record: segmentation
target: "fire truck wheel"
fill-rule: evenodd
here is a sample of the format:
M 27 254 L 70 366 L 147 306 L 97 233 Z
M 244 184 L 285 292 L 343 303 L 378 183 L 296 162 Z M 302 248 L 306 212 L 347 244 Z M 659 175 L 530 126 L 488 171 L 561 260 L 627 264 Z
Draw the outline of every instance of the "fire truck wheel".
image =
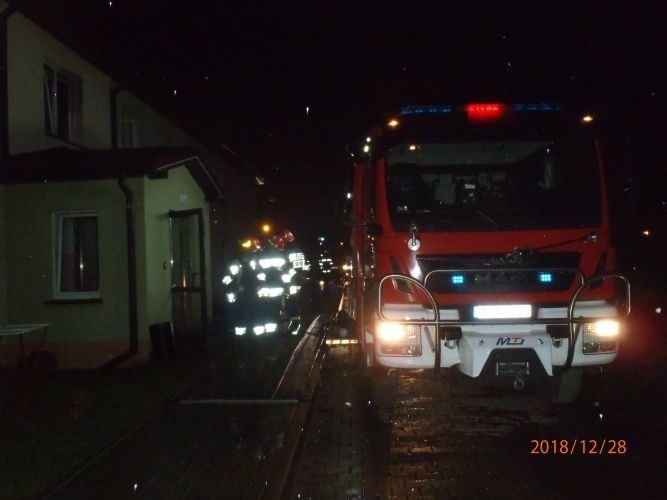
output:
M 546 380 L 539 387 L 543 397 L 553 403 L 562 404 L 566 404 L 573 403 L 576 399 L 580 390 L 583 378 L 583 369 L 580 367 L 571 367 L 570 369 L 562 372 L 557 372 Z
M 375 362 L 372 350 L 373 349 L 373 345 L 371 344 L 367 344 L 365 350 L 363 354 L 364 357 L 365 367 L 369 369 L 373 369 Z

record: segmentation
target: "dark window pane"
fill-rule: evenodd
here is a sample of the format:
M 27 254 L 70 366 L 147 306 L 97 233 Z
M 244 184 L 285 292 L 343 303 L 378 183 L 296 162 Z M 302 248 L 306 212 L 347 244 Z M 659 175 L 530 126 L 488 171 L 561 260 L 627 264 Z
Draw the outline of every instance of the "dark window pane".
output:
M 97 216 L 87 217 L 63 217 L 62 222 L 60 268 L 61 275 L 60 284 L 60 292 L 68 292 L 95 291 L 99 290 L 99 268 L 97 222 Z
M 57 136 L 63 139 L 69 140 L 70 136 L 71 101 L 69 82 L 62 79 L 59 79 L 57 83 L 57 117 L 58 121 L 57 128 Z
M 55 101 L 54 90 L 54 70 L 48 66 L 44 66 L 44 106 L 45 132 L 50 134 L 54 133 L 55 124 L 54 121 L 54 107 L 53 105 Z

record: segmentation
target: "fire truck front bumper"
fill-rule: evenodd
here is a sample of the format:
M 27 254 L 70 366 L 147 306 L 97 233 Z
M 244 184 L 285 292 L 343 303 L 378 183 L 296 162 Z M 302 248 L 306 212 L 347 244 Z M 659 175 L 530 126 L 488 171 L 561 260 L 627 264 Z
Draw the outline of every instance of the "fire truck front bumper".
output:
M 614 309 L 591 303 L 586 315 L 587 319 L 572 326 L 575 338 L 571 359 L 568 359 L 570 340 L 570 326 L 563 324 L 562 311 L 546 311 L 544 316 L 551 319 L 538 322 L 470 324 L 450 322 L 444 325 L 381 321 L 376 322 L 374 335 L 368 334 L 366 340 L 372 347 L 377 363 L 383 366 L 393 368 L 413 368 L 456 367 L 469 377 L 477 377 L 484 373 L 499 375 L 521 373 L 536 375 L 542 373 L 553 375 L 554 367 L 577 366 L 597 366 L 613 362 L 618 353 L 620 333 L 620 323 L 609 316 Z

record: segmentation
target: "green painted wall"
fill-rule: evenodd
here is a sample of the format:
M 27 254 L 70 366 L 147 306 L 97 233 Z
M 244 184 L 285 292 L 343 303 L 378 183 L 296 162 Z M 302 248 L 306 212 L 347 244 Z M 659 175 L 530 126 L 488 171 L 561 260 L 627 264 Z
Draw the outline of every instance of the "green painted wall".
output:
M 6 186 L 5 191 L 7 220 L 12 222 L 6 231 L 7 249 L 7 284 L 10 292 L 7 298 L 9 321 L 19 323 L 52 323 L 49 341 L 69 341 L 126 340 L 128 336 L 128 298 L 125 216 L 125 198 L 115 180 L 101 181 L 56 183 Z M 102 304 L 46 304 L 53 296 L 53 211 L 96 210 L 98 214 L 100 265 L 100 284 Z
M 8 95 L 10 146 L 12 154 L 52 147 L 61 147 L 66 144 L 57 138 L 46 135 L 44 129 L 44 107 L 43 86 L 44 64 L 48 64 L 77 76 L 81 79 L 81 108 L 80 117 L 81 127 L 74 131 L 72 142 L 83 145 L 90 149 L 110 147 L 111 134 L 109 93 L 114 84 L 111 79 L 64 44 L 37 26 L 18 12 L 8 18 L 7 64 L 10 77 L 8 83 Z
M 6 257 L 6 227 L 5 204 L 5 187 L 0 184 L 0 324 L 7 324 L 7 280 Z
M 168 179 L 144 179 L 146 240 L 144 254 L 147 290 L 147 323 L 145 327 L 150 324 L 172 320 L 171 283 L 171 251 L 169 211 L 186 210 L 201 208 L 204 217 L 206 260 L 207 288 L 210 292 L 211 283 L 210 240 L 208 205 L 201 190 L 184 166 L 169 171 Z M 211 305 L 211 295 L 209 291 L 207 309 L 210 319 Z

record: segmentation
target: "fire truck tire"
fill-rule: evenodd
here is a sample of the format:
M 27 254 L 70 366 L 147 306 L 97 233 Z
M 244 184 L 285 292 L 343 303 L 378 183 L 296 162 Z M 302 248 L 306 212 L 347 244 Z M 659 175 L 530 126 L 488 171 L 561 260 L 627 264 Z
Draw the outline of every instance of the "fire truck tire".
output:
M 554 375 L 546 380 L 541 392 L 543 392 L 544 398 L 553 403 L 562 404 L 566 404 L 573 403 L 576 399 L 580 390 L 583 378 L 583 369 L 580 367 L 572 367 L 569 369 L 559 373 L 554 373 Z
M 369 369 L 373 369 L 375 365 L 375 362 L 373 352 L 373 344 L 366 344 L 366 348 L 363 354 L 364 359 L 365 367 Z

